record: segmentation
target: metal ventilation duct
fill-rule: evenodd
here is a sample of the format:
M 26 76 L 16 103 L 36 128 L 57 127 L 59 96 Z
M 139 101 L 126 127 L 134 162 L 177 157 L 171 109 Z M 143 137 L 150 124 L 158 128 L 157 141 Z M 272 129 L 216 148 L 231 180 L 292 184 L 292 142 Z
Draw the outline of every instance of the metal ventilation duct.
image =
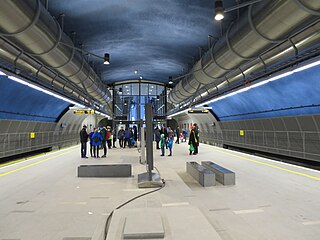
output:
M 180 103 L 195 95 L 202 88 L 210 85 L 209 90 L 214 84 L 216 91 L 220 86 L 231 82 L 226 77 L 227 73 L 239 71 L 240 75 L 246 71 L 251 71 L 255 66 L 251 66 L 246 69 L 239 69 L 239 67 L 251 60 L 258 59 L 261 54 L 272 47 L 286 40 L 292 34 L 296 32 L 303 27 L 309 22 L 316 20 L 320 15 L 320 1 L 302 0 L 279 0 L 275 1 L 263 1 L 257 4 L 251 5 L 244 15 L 227 30 L 225 36 L 218 41 L 194 66 L 190 74 L 179 82 L 170 93 L 168 97 L 169 102 L 176 104 Z M 309 46 L 308 42 L 314 42 L 314 36 L 305 40 L 303 44 L 305 47 Z M 272 62 L 281 60 L 284 56 L 281 54 L 272 57 Z M 316 31 L 318 40 L 320 35 Z M 259 62 L 259 64 L 263 66 L 263 62 Z M 277 53 L 281 53 L 280 49 Z
M 26 61 L 26 57 L 21 55 L 29 55 L 70 81 L 75 84 L 69 84 L 68 88 L 72 88 L 72 85 L 76 85 L 84 92 L 104 105 L 110 100 L 111 94 L 81 54 L 74 49 L 65 45 L 73 45 L 71 39 L 62 31 L 60 26 L 57 22 L 48 12 L 41 3 L 40 0 L 1 0 L 0 17 L 0 36 L 16 46 L 22 50 L 18 55 L 14 56 L 14 51 L 6 52 L 9 48 L 4 41 L 0 42 L 1 46 L 0 56 L 6 60 L 14 58 L 16 64 L 20 62 L 20 66 L 25 66 L 28 71 L 37 69 L 37 75 L 47 77 L 51 74 L 44 73 L 45 69 L 34 66 L 30 68 L 31 63 Z M 73 92 L 75 90 L 69 89 Z

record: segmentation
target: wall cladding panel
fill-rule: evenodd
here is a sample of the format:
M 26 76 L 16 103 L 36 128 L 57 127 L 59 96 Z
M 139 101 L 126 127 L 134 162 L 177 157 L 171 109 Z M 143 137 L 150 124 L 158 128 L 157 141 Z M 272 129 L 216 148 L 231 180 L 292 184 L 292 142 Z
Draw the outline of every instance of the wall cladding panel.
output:
M 292 151 L 304 152 L 304 134 L 301 132 L 288 132 L 290 148 L 291 152 Z
M 274 131 L 284 131 L 285 129 L 285 125 L 282 119 L 283 118 L 271 118 L 273 127 L 274 127 Z
M 263 129 L 266 131 L 273 131 L 275 130 L 273 124 L 273 123 L 271 119 L 261 119 L 261 121 L 263 125 Z
M 254 139 L 254 144 L 257 146 L 263 146 L 264 148 L 264 143 L 263 132 L 261 131 L 255 131 L 254 133 L 253 131 Z
M 263 130 L 263 125 L 261 119 L 254 119 L 256 120 L 252 120 L 252 126 L 253 124 L 252 130 Z
M 308 153 L 320 155 L 320 133 L 307 133 L 309 132 L 305 133 L 305 151 Z
M 320 115 L 313 115 L 313 117 L 314 121 L 317 126 L 317 131 L 320 131 Z
M 288 149 L 288 137 L 286 132 L 275 132 L 275 138 L 276 142 L 275 143 L 275 147 L 279 149 Z
M 285 119 L 285 123 L 287 132 L 288 131 L 300 131 L 300 127 L 296 117 L 288 117 L 286 118 Z
M 306 116 L 302 116 L 298 118 L 297 119 L 301 128 L 302 131 L 311 131 L 309 132 L 317 131 L 319 130 L 316 125 L 316 124 L 312 115 L 308 115 Z

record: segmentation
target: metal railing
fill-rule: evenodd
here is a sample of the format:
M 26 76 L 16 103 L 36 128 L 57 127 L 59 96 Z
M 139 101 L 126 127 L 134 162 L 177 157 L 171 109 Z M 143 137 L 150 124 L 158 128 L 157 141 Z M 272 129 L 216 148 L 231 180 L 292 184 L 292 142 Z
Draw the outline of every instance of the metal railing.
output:
M 33 138 L 30 137 L 30 132 L 24 133 L 4 133 L 0 134 L 0 157 L 4 157 L 18 154 L 32 151 L 42 149 L 49 148 L 55 146 L 65 146 L 74 144 L 79 141 L 79 131 L 66 132 L 68 131 L 51 131 L 49 132 L 35 132 L 35 137 Z
M 311 131 L 275 131 L 253 130 L 244 130 L 244 135 L 240 135 L 240 130 L 224 130 L 220 133 L 216 131 L 207 131 L 203 130 L 200 136 L 201 141 L 207 143 L 215 145 L 227 145 L 241 147 L 249 149 L 252 149 L 291 156 L 320 161 L 320 133 Z

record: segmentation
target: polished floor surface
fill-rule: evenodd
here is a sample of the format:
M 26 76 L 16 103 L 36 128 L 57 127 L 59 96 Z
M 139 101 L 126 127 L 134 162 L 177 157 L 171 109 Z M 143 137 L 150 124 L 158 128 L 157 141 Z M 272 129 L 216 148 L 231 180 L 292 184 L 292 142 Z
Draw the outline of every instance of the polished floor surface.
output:
M 320 235 L 320 172 L 259 157 L 202 144 L 198 155 L 189 156 L 187 143 L 174 144 L 174 152 L 172 157 L 160 157 L 160 152 L 154 150 L 155 166 L 166 183 L 161 190 L 141 197 L 116 210 L 121 204 L 136 196 L 149 192 L 154 189 L 138 189 L 137 175 L 144 172 L 146 168 L 139 163 L 139 154 L 136 148 L 128 149 L 110 149 L 107 158 L 80 158 L 80 146 L 75 146 L 0 168 L 0 240 L 104 240 L 104 230 L 107 217 L 114 210 L 107 236 L 108 240 L 122 239 L 126 219 L 132 219 L 132 216 L 149 216 L 155 216 L 155 224 L 162 224 L 166 236 L 161 239 L 184 240 L 206 239 L 239 240 L 277 240 L 281 239 L 300 240 L 318 240 Z M 236 172 L 236 185 L 232 186 L 217 185 L 212 187 L 203 187 L 186 173 L 186 161 L 212 161 Z M 132 177 L 124 178 L 77 178 L 77 167 L 82 164 L 99 164 L 102 163 L 132 163 Z M 144 223 L 136 222 L 137 228 L 142 228 Z

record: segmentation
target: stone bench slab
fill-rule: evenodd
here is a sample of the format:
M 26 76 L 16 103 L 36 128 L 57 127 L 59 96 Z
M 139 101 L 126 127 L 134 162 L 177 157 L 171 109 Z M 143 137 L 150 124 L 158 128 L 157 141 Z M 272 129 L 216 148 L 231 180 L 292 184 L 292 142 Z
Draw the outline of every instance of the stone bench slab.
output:
M 215 176 L 214 172 L 211 171 L 202 166 L 196 162 L 188 162 L 186 163 L 187 173 L 189 174 L 203 186 L 205 187 L 210 186 L 214 186 L 215 184 Z
M 132 175 L 132 168 L 131 164 L 110 164 L 106 165 L 82 165 L 78 166 L 78 177 L 131 177 Z
M 203 161 L 202 160 L 201 165 L 215 173 L 216 180 L 222 184 L 225 185 L 235 185 L 235 173 L 221 166 L 210 161 Z

